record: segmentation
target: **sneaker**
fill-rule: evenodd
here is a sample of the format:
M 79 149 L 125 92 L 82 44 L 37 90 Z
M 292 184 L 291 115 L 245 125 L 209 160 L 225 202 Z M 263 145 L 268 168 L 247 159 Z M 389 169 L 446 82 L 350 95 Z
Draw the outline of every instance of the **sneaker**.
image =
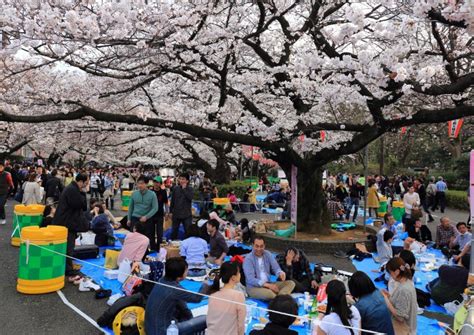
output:
M 420 315 L 424 313 L 424 309 L 419 307 L 417 309 L 417 314 Z
M 0 221 L 0 225 L 5 225 L 6 224 L 6 220 L 4 219 Z
M 79 290 L 80 292 L 97 291 L 101 289 L 101 287 L 93 282 L 90 278 L 83 278 L 79 285 Z

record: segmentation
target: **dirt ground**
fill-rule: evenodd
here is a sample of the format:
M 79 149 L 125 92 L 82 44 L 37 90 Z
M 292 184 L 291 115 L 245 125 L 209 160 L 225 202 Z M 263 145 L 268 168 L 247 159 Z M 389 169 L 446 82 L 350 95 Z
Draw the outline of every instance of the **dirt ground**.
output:
M 364 239 L 369 234 L 364 232 L 362 227 L 357 227 L 354 229 L 342 232 L 339 232 L 335 230 L 331 229 L 331 235 L 312 234 L 301 232 L 297 232 L 297 240 L 315 240 L 326 241 L 345 240 Z

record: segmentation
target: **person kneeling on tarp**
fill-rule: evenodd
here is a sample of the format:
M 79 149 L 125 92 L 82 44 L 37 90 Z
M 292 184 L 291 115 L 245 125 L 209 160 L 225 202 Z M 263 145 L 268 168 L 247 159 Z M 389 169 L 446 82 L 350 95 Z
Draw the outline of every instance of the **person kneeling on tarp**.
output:
M 153 289 L 147 301 L 145 316 L 145 327 L 147 335 L 157 335 L 166 334 L 166 331 L 172 320 L 176 321 L 179 330 L 179 334 L 193 334 L 206 330 L 206 316 L 204 315 L 192 319 L 192 314 L 186 306 L 186 302 L 198 303 L 202 301 L 203 296 L 183 291 L 185 289 L 178 283 L 187 277 L 188 265 L 186 261 L 180 257 L 175 257 L 167 260 L 165 267 L 165 275 Z M 200 292 L 207 291 L 208 287 L 205 283 L 201 288 Z
M 266 300 L 271 300 L 279 295 L 291 294 L 296 284 L 290 280 L 286 281 L 286 274 L 281 269 L 277 262 L 273 257 L 271 253 L 265 250 L 265 242 L 262 236 L 256 236 L 254 239 L 252 252 L 245 257 L 243 268 L 246 279 L 247 292 L 251 298 Z M 276 275 L 280 281 L 274 282 L 273 283 L 269 280 L 271 275 Z

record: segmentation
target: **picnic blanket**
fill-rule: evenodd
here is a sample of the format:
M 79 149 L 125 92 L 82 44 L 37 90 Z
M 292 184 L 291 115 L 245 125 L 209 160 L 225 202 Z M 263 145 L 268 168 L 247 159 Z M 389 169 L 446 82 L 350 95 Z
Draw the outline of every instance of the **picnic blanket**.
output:
M 104 275 L 104 269 L 96 266 L 102 266 L 106 263 L 102 251 L 107 248 L 101 248 L 101 252 L 99 258 L 82 261 L 76 261 L 83 266 L 81 270 L 84 274 L 90 277 L 103 288 L 112 290 L 112 294 L 122 293 L 122 284 L 116 280 L 107 279 Z M 442 330 L 437 321 L 423 316 L 418 316 L 418 334 L 435 334 L 441 332 Z M 378 268 L 378 264 L 371 259 L 365 259 L 361 262 L 353 261 L 357 269 L 366 272 L 373 280 L 378 275 L 370 270 Z M 184 280 L 180 283 L 184 288 L 198 293 L 202 283 L 189 280 Z M 417 283 L 417 287 L 423 289 L 424 283 L 428 281 L 428 275 L 417 270 L 417 275 L 419 275 L 421 282 Z M 267 303 L 254 299 L 248 298 L 247 303 L 251 305 L 256 305 L 260 307 L 268 307 Z M 191 310 L 208 304 L 208 300 L 204 299 L 199 303 L 189 303 L 188 306 Z M 300 334 L 307 335 L 307 329 L 303 326 L 292 326 L 291 329 L 296 331 Z M 431 307 L 426 310 L 442 313 L 446 313 L 443 307 L 437 306 L 433 303 Z M 247 328 L 247 334 L 251 331 L 253 326 L 260 322 L 253 317 Z M 305 315 L 303 308 L 299 307 L 299 315 Z M 250 247 L 240 243 L 236 243 L 236 246 L 240 246 L 246 248 Z M 109 334 L 113 334 L 112 329 L 105 329 Z M 378 288 L 383 288 L 380 283 L 375 283 Z M 264 312 L 257 312 L 261 316 L 266 316 Z M 118 240 L 115 247 L 122 246 Z M 311 268 L 314 268 L 314 264 L 311 264 Z M 104 305 L 104 311 L 107 308 Z

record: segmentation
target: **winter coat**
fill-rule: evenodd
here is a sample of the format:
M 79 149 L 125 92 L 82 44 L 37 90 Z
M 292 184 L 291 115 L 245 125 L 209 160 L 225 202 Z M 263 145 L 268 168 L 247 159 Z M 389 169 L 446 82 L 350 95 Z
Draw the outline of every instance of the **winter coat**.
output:
M 84 232 L 89 230 L 89 222 L 85 215 L 85 211 L 87 211 L 87 205 L 86 194 L 80 190 L 78 184 L 74 181 L 68 186 L 67 186 L 61 194 L 55 216 L 53 220 L 54 225 L 66 226 L 71 232 Z

